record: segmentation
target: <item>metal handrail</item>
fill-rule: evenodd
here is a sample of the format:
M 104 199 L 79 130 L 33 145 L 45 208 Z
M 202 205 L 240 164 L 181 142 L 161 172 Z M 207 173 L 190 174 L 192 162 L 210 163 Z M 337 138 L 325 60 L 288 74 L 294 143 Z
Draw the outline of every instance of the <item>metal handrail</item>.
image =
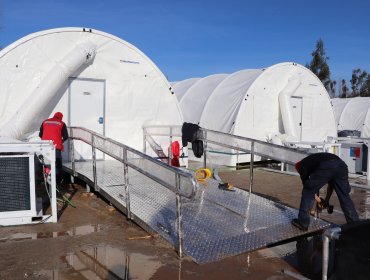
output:
M 96 159 L 96 154 L 95 150 L 97 149 L 117 160 L 124 164 L 124 182 L 126 197 L 126 202 L 127 218 L 131 219 L 132 216 L 130 208 L 130 198 L 128 174 L 128 166 L 165 187 L 176 194 L 176 223 L 178 243 L 177 250 L 180 257 L 183 255 L 183 242 L 181 204 L 181 198 L 185 197 L 190 199 L 194 197 L 197 189 L 197 182 L 192 173 L 170 166 L 130 147 L 85 128 L 79 127 L 69 127 L 70 134 L 70 138 L 82 141 L 92 146 L 94 186 L 97 191 L 100 191 L 97 182 Z M 132 153 L 136 157 L 148 161 L 157 167 L 173 174 L 174 178 L 174 185 L 168 183 L 164 177 L 162 178 L 156 176 L 142 168 L 133 161 L 130 162 L 128 156 L 128 152 Z M 119 149 L 119 154 L 116 154 L 110 151 L 103 146 L 99 146 L 96 142 L 97 138 L 109 143 Z M 73 175 L 76 176 L 74 153 L 74 145 L 72 140 L 71 148 L 72 149 L 72 163 Z M 88 134 L 86 138 L 78 137 L 78 131 L 82 131 Z M 188 185 L 184 183 L 188 181 Z
M 243 152 L 250 153 L 251 156 L 250 161 L 249 198 L 251 194 L 253 185 L 253 180 L 254 156 L 256 155 L 280 161 L 292 165 L 309 155 L 309 154 L 302 151 L 298 151 L 292 148 L 282 146 L 250 138 L 229 134 L 207 129 L 199 128 L 198 139 L 203 141 L 204 145 L 203 163 L 205 169 L 207 166 L 207 147 L 209 143 L 223 147 Z M 182 126 L 176 125 L 177 126 L 155 125 L 143 126 L 144 142 L 144 146 L 146 146 L 147 136 L 169 136 L 171 138 L 174 131 L 181 131 Z M 176 136 L 182 136 L 182 133 L 177 133 Z M 219 141 L 221 137 L 226 141 Z M 236 141 L 237 145 L 234 144 Z M 163 132 L 165 130 L 168 132 Z
M 172 185 L 165 181 L 165 178 L 160 178 L 151 174 L 137 165 L 133 162 L 129 162 L 127 158 L 122 157 L 112 153 L 103 147 L 93 146 L 97 149 L 117 160 L 125 164 L 153 180 L 162 185 L 173 192 L 187 198 L 193 198 L 195 195 L 197 187 L 196 179 L 194 177 L 192 173 L 170 166 L 147 155 L 141 152 L 116 141 L 99 134 L 88 129 L 80 127 L 69 127 L 70 131 L 70 138 L 82 141 L 92 146 L 93 137 L 97 137 L 114 145 L 123 149 L 123 154 L 126 151 L 131 153 L 140 158 L 147 160 L 163 169 L 172 172 L 175 177 L 177 173 L 181 180 L 181 176 L 182 177 L 188 180 L 191 184 L 191 190 L 185 188 L 181 185 L 177 187 Z M 81 130 L 86 132 L 90 134 L 92 138 L 88 140 L 83 138 L 74 136 L 76 131 L 77 130 Z
M 201 140 L 223 147 L 232 149 L 243 152 L 250 153 L 252 154 L 253 149 L 253 154 L 282 162 L 293 165 L 297 162 L 301 160 L 309 154 L 302 151 L 298 151 L 295 149 L 270 143 L 255 139 L 234 135 L 212 130 L 201 128 L 202 133 Z M 211 140 L 210 137 L 212 134 L 216 136 L 221 136 L 227 138 L 227 143 L 215 140 Z M 231 143 L 236 141 L 241 145 L 234 145 Z M 252 150 L 252 143 L 255 144 Z
M 200 128 L 201 133 L 199 135 L 199 139 L 204 141 L 204 142 L 247 153 L 251 153 L 251 146 L 254 142 L 254 155 L 257 155 L 293 165 L 300 160 L 309 155 L 309 154 L 303 151 L 299 151 L 293 148 L 283 146 L 259 140 L 236 135 L 226 133 L 202 128 Z M 144 135 L 159 136 L 171 136 L 169 131 L 180 130 L 182 126 L 176 125 L 171 126 L 161 125 L 143 125 Z M 211 135 L 220 136 L 227 139 L 227 143 L 215 140 L 210 138 Z M 152 130 L 159 129 L 168 129 L 168 133 L 163 132 L 159 133 Z M 171 135 L 181 137 L 182 134 L 177 133 Z M 241 145 L 232 145 L 236 141 Z M 279 156 L 283 154 L 285 156 Z

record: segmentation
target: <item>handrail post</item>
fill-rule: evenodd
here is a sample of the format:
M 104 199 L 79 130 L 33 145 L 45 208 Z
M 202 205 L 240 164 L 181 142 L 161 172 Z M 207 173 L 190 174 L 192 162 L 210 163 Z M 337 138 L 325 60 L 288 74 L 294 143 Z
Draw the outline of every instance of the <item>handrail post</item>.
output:
M 127 149 L 124 148 L 123 150 L 123 154 L 124 172 L 124 177 L 125 193 L 126 201 L 127 217 L 130 221 L 131 217 L 130 202 L 129 183 L 128 173 L 127 156 Z
M 250 176 L 249 193 L 249 197 L 250 197 L 253 185 L 253 176 L 254 160 L 254 141 L 252 141 L 251 144 L 251 151 L 250 168 Z
M 203 168 L 207 168 L 207 131 L 203 130 L 203 145 L 204 147 L 203 152 L 204 156 L 203 161 Z
M 173 159 L 172 143 L 173 136 L 172 135 L 172 128 L 170 125 L 170 137 L 169 141 L 170 139 L 169 150 L 168 161 L 168 165 L 171 165 L 172 157 Z
M 94 140 L 95 140 L 94 135 L 95 134 L 91 134 L 91 142 L 92 150 L 93 168 L 93 173 L 94 187 L 95 191 L 99 191 L 99 188 L 97 183 L 97 179 L 96 162 L 96 150 Z
M 72 159 L 71 157 L 72 163 L 72 169 L 73 177 L 77 176 L 76 175 L 75 162 L 75 153 L 74 144 L 73 133 L 73 129 L 71 129 L 71 133 L 70 133 L 71 135 L 70 148 Z
M 323 233 L 323 237 L 322 256 L 323 254 L 322 261 L 322 278 L 323 280 L 327 280 L 328 274 L 330 252 L 329 248 L 330 242 L 330 240 L 338 240 L 340 237 L 341 232 L 341 228 L 339 227 L 333 227 L 335 228 L 330 228 L 325 230 Z
M 143 153 L 146 154 L 146 149 L 147 135 L 146 129 L 147 128 L 143 127 Z
M 181 198 L 179 194 L 180 193 L 176 193 L 176 210 L 177 218 L 176 220 L 177 224 L 177 230 L 178 244 L 178 248 L 177 248 L 179 256 L 181 259 L 183 257 L 182 238 L 183 240 L 182 223 L 181 203 Z M 177 190 L 179 190 L 180 186 L 180 179 L 179 174 L 175 173 L 176 185 Z
M 327 280 L 328 269 L 329 259 L 329 237 L 325 234 L 324 233 L 323 245 L 323 249 L 322 266 L 322 280 Z

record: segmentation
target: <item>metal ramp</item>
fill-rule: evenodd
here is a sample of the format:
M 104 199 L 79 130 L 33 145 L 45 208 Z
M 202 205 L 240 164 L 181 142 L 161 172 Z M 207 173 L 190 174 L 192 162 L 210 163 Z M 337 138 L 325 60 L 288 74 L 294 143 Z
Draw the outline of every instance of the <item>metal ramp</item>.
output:
M 313 219 L 308 232 L 303 232 L 290 225 L 290 221 L 298 214 L 297 210 L 291 208 L 239 189 L 234 192 L 225 191 L 218 189 L 218 181 L 210 179 L 203 185 L 197 185 L 193 195 L 189 190 L 191 187 L 187 179 L 191 180 L 192 176 L 189 172 L 167 166 L 156 160 L 162 168 L 157 168 L 154 163 L 148 164 L 148 159 L 137 156 L 126 161 L 130 165 L 114 160 L 75 162 L 64 163 L 64 167 L 74 174 L 94 186 L 96 190 L 113 204 L 145 229 L 156 233 L 175 246 L 181 256 L 183 252 L 191 257 L 198 263 L 206 263 L 260 248 L 307 233 L 325 229 L 330 224 L 318 219 Z M 175 183 L 181 191 L 176 191 L 164 185 L 162 178 L 172 178 L 168 173 L 170 169 L 182 173 L 183 177 L 176 175 L 177 179 Z M 71 137 L 89 143 L 93 133 L 86 130 L 82 130 L 84 134 L 88 132 L 92 134 L 84 138 L 76 135 L 79 131 L 75 127 Z M 96 140 L 90 142 L 98 146 L 111 140 L 98 136 L 103 141 L 99 144 Z M 151 172 L 150 177 L 142 173 L 144 169 Z

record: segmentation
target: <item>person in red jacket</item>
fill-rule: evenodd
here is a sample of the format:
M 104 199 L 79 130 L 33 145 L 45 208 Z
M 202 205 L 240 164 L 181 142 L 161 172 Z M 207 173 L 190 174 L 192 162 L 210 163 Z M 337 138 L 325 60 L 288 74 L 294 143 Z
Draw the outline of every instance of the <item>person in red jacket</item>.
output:
M 56 150 L 56 176 L 57 184 L 59 185 L 61 181 L 62 173 L 62 152 L 64 149 L 63 142 L 69 138 L 67 128 L 65 124 L 62 120 L 64 115 L 60 112 L 56 112 L 53 117 L 48 119 L 43 122 L 40 128 L 39 137 L 43 140 L 50 140 L 54 143 Z

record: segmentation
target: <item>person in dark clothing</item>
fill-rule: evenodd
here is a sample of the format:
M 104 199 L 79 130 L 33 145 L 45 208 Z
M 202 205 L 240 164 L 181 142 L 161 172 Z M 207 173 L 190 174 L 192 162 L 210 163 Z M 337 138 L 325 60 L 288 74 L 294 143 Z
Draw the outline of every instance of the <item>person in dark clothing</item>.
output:
M 317 153 L 308 156 L 296 164 L 296 168 L 301 178 L 303 185 L 302 195 L 299 210 L 298 219 L 293 219 L 292 224 L 302 230 L 307 231 L 310 223 L 310 209 L 312 208 L 316 193 L 327 183 L 329 187 L 328 191 L 330 192 L 330 188 L 334 189 L 338 197 L 340 204 L 345 216 L 347 223 L 353 222 L 359 220 L 354 204 L 349 195 L 350 191 L 350 186 L 348 180 L 348 166 L 337 156 L 330 153 Z M 329 198 L 328 197 L 326 199 L 328 203 Z
M 39 137 L 43 140 L 52 140 L 55 146 L 56 150 L 56 176 L 57 184 L 60 184 L 62 175 L 62 152 L 64 149 L 63 142 L 69 138 L 67 128 L 65 124 L 62 120 L 64 115 L 60 112 L 56 112 L 53 117 L 48 119 L 43 122 L 40 128 Z

